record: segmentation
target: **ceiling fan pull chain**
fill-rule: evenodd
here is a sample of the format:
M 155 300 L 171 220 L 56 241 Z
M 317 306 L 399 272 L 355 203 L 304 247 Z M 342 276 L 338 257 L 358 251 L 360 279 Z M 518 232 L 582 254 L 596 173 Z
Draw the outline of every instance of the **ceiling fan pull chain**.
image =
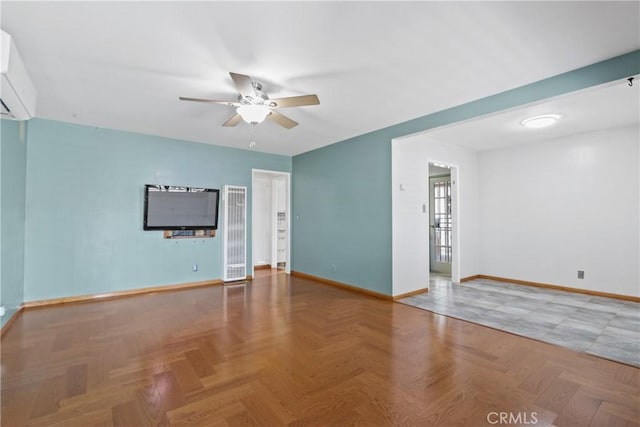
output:
M 255 123 L 251 123 L 251 139 L 249 144 L 249 148 L 254 148 L 256 144 L 255 139 Z

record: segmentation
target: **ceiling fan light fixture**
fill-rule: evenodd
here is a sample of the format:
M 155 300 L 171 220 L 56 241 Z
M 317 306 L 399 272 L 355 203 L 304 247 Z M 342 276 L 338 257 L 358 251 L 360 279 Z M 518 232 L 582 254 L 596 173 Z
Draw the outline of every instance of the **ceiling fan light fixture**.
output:
M 527 118 L 520 123 L 525 127 L 529 128 L 534 129 L 542 128 L 550 126 L 554 124 L 561 118 L 561 114 L 546 114 Z
M 265 106 L 261 105 L 243 105 L 238 107 L 236 111 L 242 118 L 245 122 L 250 123 L 262 123 L 270 113 L 270 109 Z

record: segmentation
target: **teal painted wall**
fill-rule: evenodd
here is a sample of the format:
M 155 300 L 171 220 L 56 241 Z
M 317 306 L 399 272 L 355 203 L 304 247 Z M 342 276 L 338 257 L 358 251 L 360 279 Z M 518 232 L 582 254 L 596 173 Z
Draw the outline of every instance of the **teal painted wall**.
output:
M 3 326 L 23 303 L 24 281 L 25 225 L 25 203 L 27 143 L 20 140 L 19 123 L 2 119 L 0 123 L 0 255 L 0 284 L 1 304 L 6 307 L 6 312 L 2 319 Z
M 142 231 L 144 183 L 220 188 L 225 184 L 241 185 L 251 188 L 251 168 L 291 172 L 291 158 L 243 150 L 45 120 L 33 119 L 29 125 L 26 203 L 26 236 L 24 301 L 29 301 L 123 290 L 222 278 L 222 249 L 220 228 L 214 239 L 187 239 L 174 241 L 163 239 L 161 231 Z M 192 272 L 192 264 L 199 264 L 199 272 Z M 248 256 L 250 262 L 251 248 L 248 240 Z
M 293 157 L 292 192 L 293 215 L 292 228 L 292 269 L 298 271 L 388 294 L 392 294 L 391 147 L 392 139 L 553 97 L 631 76 L 640 73 L 640 49 L 636 51 L 511 90 L 408 121 Z M 330 268 L 335 264 L 335 272 Z
M 2 170 L 3 172 L 2 163 L 2 140 L 9 139 L 11 134 L 9 127 L 6 128 L 4 127 L 5 121 L 0 119 L 0 307 L 3 303 L 2 295 L 4 287 L 2 279 L 2 250 L 3 246 L 2 241 L 2 193 Z M 0 319 L 0 328 L 8 321 L 9 317 L 6 315 Z M 25 175 L 26 173 L 26 164 L 25 166 Z
M 391 148 L 388 139 L 375 134 L 357 138 L 294 157 L 292 179 L 292 265 L 294 270 L 385 293 L 390 291 L 386 284 L 391 282 L 391 273 L 389 261 L 391 257 L 391 235 L 387 229 L 391 227 Z

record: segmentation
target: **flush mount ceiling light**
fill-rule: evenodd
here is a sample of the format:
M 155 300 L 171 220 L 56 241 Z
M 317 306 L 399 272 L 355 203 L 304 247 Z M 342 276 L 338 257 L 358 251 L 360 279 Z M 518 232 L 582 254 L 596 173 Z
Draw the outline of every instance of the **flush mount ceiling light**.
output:
M 554 124 L 561 118 L 561 114 L 544 114 L 546 115 L 541 115 L 528 118 L 522 121 L 521 123 L 524 127 L 535 129 L 542 128 L 550 126 Z

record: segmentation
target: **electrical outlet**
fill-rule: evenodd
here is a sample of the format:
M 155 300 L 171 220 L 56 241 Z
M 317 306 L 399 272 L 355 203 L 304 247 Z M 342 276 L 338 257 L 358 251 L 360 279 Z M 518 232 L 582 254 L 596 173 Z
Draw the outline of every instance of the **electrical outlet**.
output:
M 584 273 L 585 275 L 584 271 L 580 270 L 578 270 L 577 273 L 577 278 L 580 279 L 584 279 Z
M 332 264 L 331 268 L 331 272 L 336 272 L 337 270 L 337 268 L 335 264 Z
M 192 270 L 193 272 L 197 272 L 198 270 L 198 264 L 193 264 L 192 266 Z

